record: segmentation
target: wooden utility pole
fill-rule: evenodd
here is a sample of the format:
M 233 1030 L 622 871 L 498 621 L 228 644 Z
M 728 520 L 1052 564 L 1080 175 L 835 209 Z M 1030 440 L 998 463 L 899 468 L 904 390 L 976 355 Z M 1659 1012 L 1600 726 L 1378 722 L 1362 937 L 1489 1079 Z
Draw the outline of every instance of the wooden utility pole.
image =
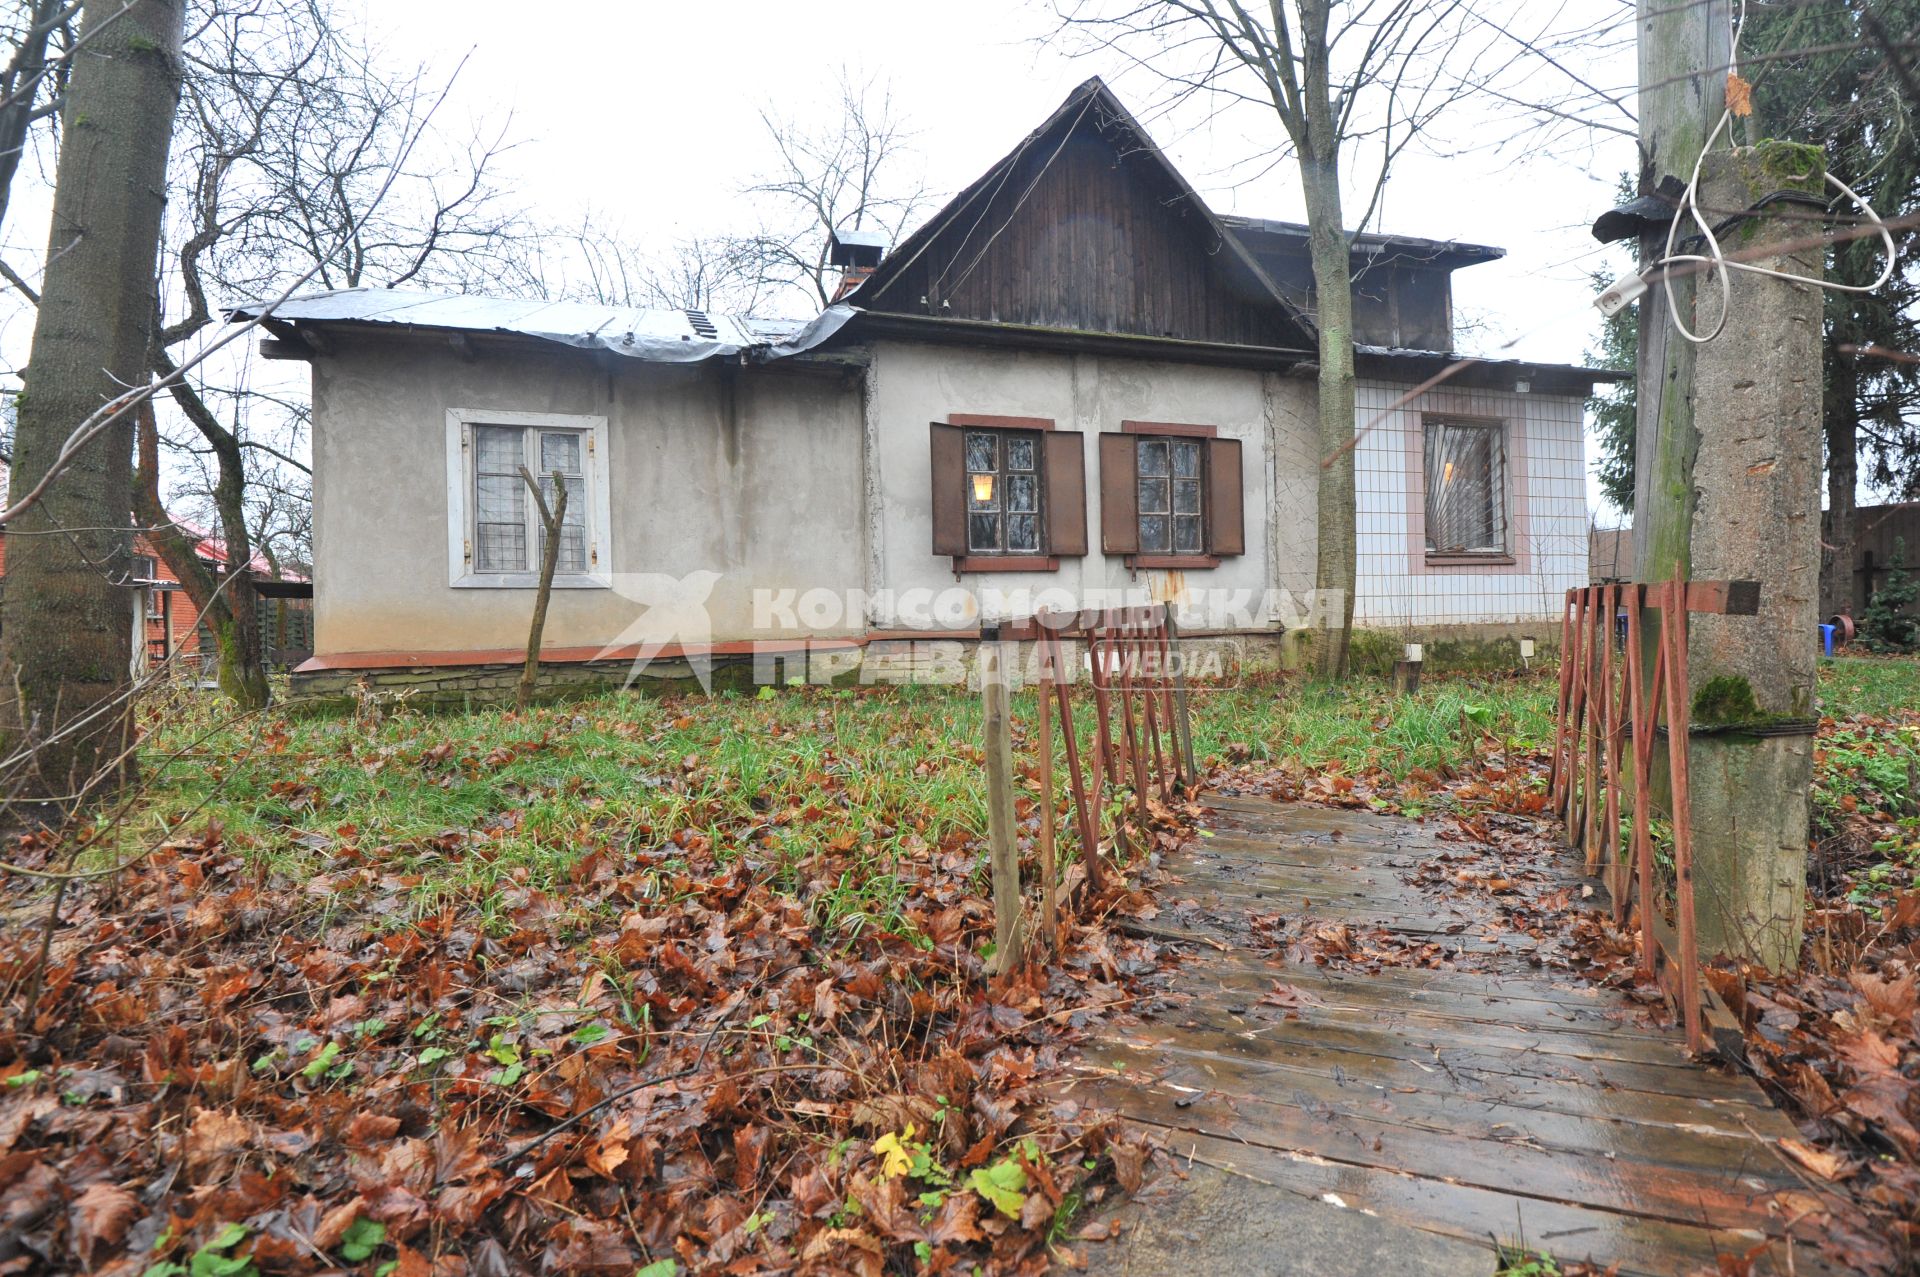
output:
M 1693 429 L 1695 347 L 1671 331 L 1664 289 L 1656 282 L 1641 299 L 1636 391 L 1635 579 L 1642 582 L 1667 581 L 1677 565 L 1686 575 L 1690 567 L 1689 537 L 1694 509 L 1691 475 L 1698 442 Z M 1731 0 L 1711 0 L 1698 4 L 1675 4 L 1668 0 L 1638 0 L 1639 111 L 1641 195 L 1656 195 L 1666 177 L 1684 185 L 1725 103 L 1724 84 L 1731 51 Z M 1640 260 L 1649 264 L 1665 254 L 1665 227 L 1643 233 Z M 1696 281 L 1689 277 L 1676 281 L 1675 295 L 1682 308 L 1691 306 Z
M 1676 332 L 1658 278 L 1641 304 L 1636 493 L 1636 577 L 1645 582 L 1672 577 L 1751 579 L 1761 583 L 1757 617 L 1691 617 L 1689 774 L 1697 927 L 1703 953 L 1733 955 L 1779 970 L 1797 965 L 1804 905 L 1817 623 L 1821 454 L 1821 294 L 1813 287 L 1739 271 L 1678 280 L 1675 293 L 1681 319 L 1697 334 L 1713 331 L 1726 304 L 1726 322 L 1714 339 L 1698 346 Z M 1731 26 L 1726 0 L 1694 5 L 1640 1 L 1642 192 L 1656 191 L 1665 177 L 1687 183 L 1704 144 L 1725 109 Z M 1724 132 L 1703 168 L 1697 203 L 1727 253 L 1758 266 L 1818 279 L 1824 258 L 1819 250 L 1768 254 L 1767 246 L 1805 238 L 1808 224 L 1789 203 L 1726 225 L 1780 190 L 1824 197 L 1824 164 L 1819 148 L 1772 142 L 1735 149 Z M 1643 261 L 1656 261 L 1666 248 L 1664 231 L 1643 241 Z M 1698 229 L 1687 218 L 1678 238 L 1688 241 Z

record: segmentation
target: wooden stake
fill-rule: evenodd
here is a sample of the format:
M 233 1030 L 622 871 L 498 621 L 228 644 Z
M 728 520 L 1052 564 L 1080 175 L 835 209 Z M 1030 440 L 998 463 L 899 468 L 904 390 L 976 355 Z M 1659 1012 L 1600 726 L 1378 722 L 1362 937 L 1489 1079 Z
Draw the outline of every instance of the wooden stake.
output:
M 986 969 L 997 977 L 1020 966 L 1020 848 L 1014 837 L 1014 723 L 1006 695 L 1006 651 L 997 630 L 983 630 L 979 647 L 979 690 L 987 740 L 987 844 L 993 865 L 993 955 Z
M 1039 837 L 1042 885 L 1042 910 L 1043 928 L 1049 952 L 1057 954 L 1059 949 L 1057 909 L 1058 876 L 1056 867 L 1052 721 L 1051 704 L 1054 674 L 1049 663 L 1050 654 L 1046 639 L 1038 644 L 1041 672 L 1038 694 L 1037 740 L 1041 819 Z
M 1004 647 L 995 628 L 984 629 L 980 646 L 985 746 L 988 785 L 990 861 L 995 918 L 995 950 L 986 967 L 994 976 L 1010 971 L 1019 965 L 1021 896 L 1015 827 L 1011 721 Z
M 1662 610 L 1670 651 L 1667 672 L 1670 765 L 1672 784 L 1677 929 L 1679 933 L 1679 979 L 1684 1023 L 1689 1050 L 1704 1051 L 1705 1041 L 1701 1028 L 1700 977 L 1694 893 L 1691 824 L 1692 807 L 1689 778 L 1690 754 L 1690 692 L 1687 663 L 1688 617 L 1684 604 L 1686 586 L 1680 566 L 1675 566 L 1668 597 L 1673 605 Z

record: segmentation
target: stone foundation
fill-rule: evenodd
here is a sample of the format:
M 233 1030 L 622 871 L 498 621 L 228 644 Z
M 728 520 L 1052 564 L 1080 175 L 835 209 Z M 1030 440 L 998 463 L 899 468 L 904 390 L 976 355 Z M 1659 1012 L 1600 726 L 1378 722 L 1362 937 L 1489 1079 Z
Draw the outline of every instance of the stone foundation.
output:
M 875 639 L 860 647 L 808 652 L 784 650 L 763 653 L 653 659 L 637 670 L 630 660 L 550 662 L 542 665 L 537 686 L 539 699 L 552 700 L 622 688 L 658 694 L 692 693 L 802 684 L 828 686 L 931 684 L 979 689 L 975 639 Z M 414 705 L 454 707 L 507 703 L 514 699 L 523 668 L 519 663 L 312 670 L 293 674 L 291 688 L 295 701 L 310 706 L 347 705 L 370 696 Z M 1276 631 L 1239 634 L 1204 634 L 1180 639 L 1180 650 L 1194 683 L 1231 685 L 1245 679 L 1267 677 L 1299 665 L 1294 636 Z M 1010 670 L 1016 686 L 1031 682 L 1036 670 L 1036 646 L 1022 642 Z M 1065 644 L 1067 664 L 1083 679 L 1087 668 L 1082 646 Z

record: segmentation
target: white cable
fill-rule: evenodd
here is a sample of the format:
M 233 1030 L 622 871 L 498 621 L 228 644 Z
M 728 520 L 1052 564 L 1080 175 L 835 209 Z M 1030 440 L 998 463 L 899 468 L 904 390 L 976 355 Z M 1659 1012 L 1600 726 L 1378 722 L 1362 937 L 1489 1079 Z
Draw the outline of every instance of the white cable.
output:
M 1886 263 L 1879 277 L 1869 285 L 1852 285 L 1811 278 L 1743 262 L 1727 260 L 1712 229 L 1698 206 L 1698 190 L 1705 159 L 1722 132 L 1729 129 L 1734 113 L 1728 105 L 1703 145 L 1669 228 L 1663 256 L 1647 269 L 1652 270 L 1682 263 L 1701 263 L 1707 265 L 1706 277 L 1718 279 L 1722 299 L 1718 317 L 1710 332 L 1700 336 L 1688 328 L 1682 317 L 1670 270 L 1661 276 L 1669 320 L 1680 336 L 1697 345 L 1715 340 L 1724 329 L 1731 312 L 1731 271 L 1740 271 L 1839 292 L 1862 293 L 1876 291 L 1893 277 L 1899 251 L 1883 220 L 1864 198 L 1831 173 L 1824 173 L 1825 181 L 1852 201 L 1876 229 L 1885 249 Z M 1675 254 L 1682 214 L 1690 218 L 1706 243 L 1706 254 Z M 1746 18 L 1746 0 L 1742 0 L 1730 41 L 1728 75 L 1737 75 L 1739 43 Z

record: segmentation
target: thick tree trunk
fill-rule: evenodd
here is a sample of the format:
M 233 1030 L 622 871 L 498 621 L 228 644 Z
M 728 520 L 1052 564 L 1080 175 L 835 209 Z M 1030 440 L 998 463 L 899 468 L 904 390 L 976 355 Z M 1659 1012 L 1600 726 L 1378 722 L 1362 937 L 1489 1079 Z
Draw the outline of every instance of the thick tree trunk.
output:
M 1333 159 L 1316 160 L 1303 155 L 1300 164 L 1308 213 L 1310 251 L 1316 297 L 1316 317 L 1319 333 L 1319 423 L 1318 526 L 1315 587 L 1322 599 L 1336 598 L 1336 604 L 1316 608 L 1325 628 L 1315 637 L 1318 671 L 1323 678 L 1338 679 L 1346 674 L 1356 578 L 1355 385 L 1351 282 L 1347 237 L 1344 231 L 1337 164 Z
M 68 87 L 44 282 L 18 412 L 12 491 L 26 493 L 51 471 L 61 447 L 79 424 L 128 387 L 147 382 L 166 164 L 180 85 L 184 0 L 140 0 L 122 17 L 116 4 L 87 7 L 88 27 L 113 19 L 74 67 Z M 13 739 L 41 739 L 123 695 L 130 680 L 132 603 L 128 587 L 132 421 L 130 415 L 82 448 L 36 503 L 10 526 L 7 588 L 0 606 L 0 672 L 6 691 L 0 726 Z M 42 798 L 74 793 L 124 749 L 132 719 L 122 704 L 40 751 L 29 792 Z
M 1857 519 L 1858 431 L 1858 370 L 1855 356 L 1838 352 L 1828 355 L 1831 378 L 1823 408 L 1827 455 L 1828 516 L 1823 559 L 1821 616 L 1854 612 L 1854 566 Z

